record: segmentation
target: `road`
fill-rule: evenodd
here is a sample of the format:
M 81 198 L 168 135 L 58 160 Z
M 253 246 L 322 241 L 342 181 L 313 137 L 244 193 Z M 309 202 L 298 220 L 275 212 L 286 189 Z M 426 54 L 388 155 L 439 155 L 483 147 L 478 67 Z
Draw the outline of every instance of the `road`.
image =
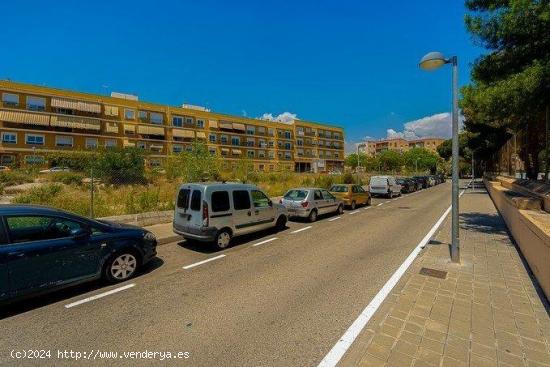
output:
M 83 361 L 58 360 L 57 350 L 87 352 L 94 351 L 155 351 L 188 352 L 190 358 L 172 361 L 178 365 L 205 366 L 316 366 L 414 248 L 422 239 L 449 205 L 451 184 L 447 183 L 393 200 L 377 198 L 370 207 L 346 212 L 339 217 L 328 216 L 314 223 L 290 221 L 287 229 L 279 233 L 265 232 L 240 239 L 233 247 L 221 252 L 215 252 L 207 247 L 187 244 L 183 241 L 159 246 L 159 260 L 149 266 L 145 273 L 126 283 L 135 286 L 67 309 L 66 305 L 121 286 L 100 287 L 96 284 L 83 286 L 19 303 L 4 310 L 0 324 L 0 364 L 29 365 L 30 360 L 16 360 L 10 357 L 11 350 L 43 349 L 52 351 L 52 358 L 33 362 L 42 365 L 75 365 Z M 100 361 L 104 365 L 151 365 L 151 360 L 118 359 Z M 182 268 L 221 255 L 226 255 L 192 267 Z M 164 366 L 167 361 L 155 363 Z

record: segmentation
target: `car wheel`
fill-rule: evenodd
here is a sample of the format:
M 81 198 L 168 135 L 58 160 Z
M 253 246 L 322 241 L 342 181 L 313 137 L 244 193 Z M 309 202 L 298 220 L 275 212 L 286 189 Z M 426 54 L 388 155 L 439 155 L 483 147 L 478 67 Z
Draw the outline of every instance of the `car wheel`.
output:
M 110 257 L 105 266 L 104 274 L 104 278 L 109 282 L 113 283 L 122 282 L 129 279 L 134 276 L 139 267 L 139 262 L 138 257 L 136 253 L 130 250 L 126 250 L 114 254 Z
M 315 222 L 317 219 L 317 211 L 316 209 L 312 209 L 308 217 L 309 222 Z
M 356 208 L 356 202 L 354 201 L 352 201 L 351 206 L 350 204 L 351 210 L 355 210 Z
M 337 214 L 341 215 L 342 213 L 343 215 L 344 209 L 343 205 L 339 205 L 337 210 Z
M 277 219 L 276 225 L 276 229 L 279 231 L 281 231 L 285 229 L 286 228 L 287 218 L 283 215 Z
M 226 249 L 230 244 L 231 238 L 231 234 L 229 230 L 225 229 L 219 231 L 216 236 L 215 243 L 216 247 L 221 250 Z

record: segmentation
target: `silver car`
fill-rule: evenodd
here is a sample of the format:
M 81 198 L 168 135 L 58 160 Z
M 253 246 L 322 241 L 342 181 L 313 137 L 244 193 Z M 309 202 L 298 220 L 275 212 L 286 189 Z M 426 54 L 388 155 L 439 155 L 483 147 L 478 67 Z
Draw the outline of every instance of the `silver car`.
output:
M 317 188 L 296 188 L 288 191 L 281 200 L 280 203 L 287 209 L 289 217 L 298 217 L 307 218 L 311 222 L 316 221 L 319 215 L 330 213 L 335 213 L 342 214 L 344 209 L 344 203 L 325 189 Z

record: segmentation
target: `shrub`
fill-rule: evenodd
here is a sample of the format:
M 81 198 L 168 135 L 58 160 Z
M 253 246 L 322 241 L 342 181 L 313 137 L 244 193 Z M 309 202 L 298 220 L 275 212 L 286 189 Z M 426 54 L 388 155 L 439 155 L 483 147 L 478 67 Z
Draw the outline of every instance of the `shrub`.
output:
M 60 172 L 52 174 L 51 175 L 50 177 L 52 182 L 59 182 L 68 185 L 74 184 L 75 185 L 79 185 L 81 184 L 84 177 L 82 174 L 75 173 L 69 172 Z
M 33 182 L 34 180 L 33 176 L 23 171 L 7 171 L 5 172 L 0 172 L 0 183 L 4 186 L 9 186 Z
M 55 197 L 62 192 L 63 189 L 61 185 L 57 184 L 50 184 L 46 185 L 35 187 L 31 189 L 27 192 L 19 195 L 15 197 L 14 202 L 18 203 L 27 204 L 32 204 L 51 205 Z
M 93 165 L 94 172 L 94 177 L 99 177 L 103 182 L 111 184 L 118 184 L 145 183 L 145 163 L 143 153 L 139 148 L 125 148 L 120 150 L 114 150 L 110 149 L 102 151 L 98 156 Z
M 354 180 L 354 178 L 351 172 L 347 172 L 343 175 L 342 179 L 343 183 L 348 184 L 352 184 L 357 180 Z
M 332 175 L 323 175 L 316 177 L 314 180 L 314 186 L 317 187 L 328 189 L 332 186 L 335 181 Z

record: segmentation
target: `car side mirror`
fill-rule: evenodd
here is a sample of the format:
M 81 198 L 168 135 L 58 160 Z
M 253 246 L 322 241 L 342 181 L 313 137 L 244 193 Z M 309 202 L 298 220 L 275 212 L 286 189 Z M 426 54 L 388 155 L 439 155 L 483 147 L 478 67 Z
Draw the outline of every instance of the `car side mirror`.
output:
M 75 229 L 70 232 L 74 240 L 83 240 L 87 238 L 91 235 L 91 231 L 89 229 L 85 228 L 78 228 L 80 229 Z
M 273 205 L 273 203 L 271 199 L 268 201 L 268 204 L 271 208 Z

